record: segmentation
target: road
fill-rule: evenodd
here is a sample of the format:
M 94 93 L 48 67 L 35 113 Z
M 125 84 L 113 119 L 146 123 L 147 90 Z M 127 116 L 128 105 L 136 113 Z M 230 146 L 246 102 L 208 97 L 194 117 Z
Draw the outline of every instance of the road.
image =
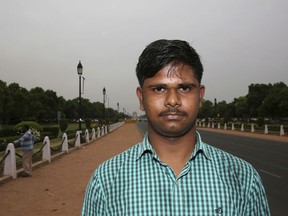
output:
M 259 138 L 223 133 L 218 133 L 216 129 L 214 132 L 210 130 L 208 131 L 199 129 L 203 141 L 218 148 L 222 149 L 251 163 L 258 171 L 262 179 L 267 194 L 271 212 L 271 215 L 276 216 L 288 215 L 288 146 L 288 142 L 277 141 L 263 138 Z M 147 126 L 143 123 L 139 124 L 139 126 L 144 133 L 147 129 Z

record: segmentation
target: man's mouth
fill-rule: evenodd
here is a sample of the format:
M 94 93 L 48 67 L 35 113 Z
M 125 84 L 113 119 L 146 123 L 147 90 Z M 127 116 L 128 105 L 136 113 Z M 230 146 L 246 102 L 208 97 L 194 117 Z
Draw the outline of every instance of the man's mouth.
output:
M 171 108 L 165 111 L 160 112 L 159 115 L 160 117 L 164 117 L 170 119 L 178 119 L 186 115 L 186 112 L 180 111 L 180 110 L 176 108 L 172 109 Z

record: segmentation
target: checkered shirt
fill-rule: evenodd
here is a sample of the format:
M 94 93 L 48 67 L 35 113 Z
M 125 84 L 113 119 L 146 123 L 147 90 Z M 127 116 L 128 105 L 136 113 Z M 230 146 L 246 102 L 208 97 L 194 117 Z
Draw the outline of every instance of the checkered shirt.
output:
M 90 216 L 94 215 L 105 216 L 192 216 L 238 216 L 268 216 L 270 213 L 265 192 L 260 177 L 254 168 L 247 162 L 201 141 L 200 133 L 197 133 L 197 141 L 194 151 L 179 176 L 175 176 L 173 170 L 166 164 L 161 161 L 148 140 L 148 134 L 146 134 L 143 141 L 100 165 L 93 174 L 88 184 L 85 195 L 82 210 L 82 216 Z

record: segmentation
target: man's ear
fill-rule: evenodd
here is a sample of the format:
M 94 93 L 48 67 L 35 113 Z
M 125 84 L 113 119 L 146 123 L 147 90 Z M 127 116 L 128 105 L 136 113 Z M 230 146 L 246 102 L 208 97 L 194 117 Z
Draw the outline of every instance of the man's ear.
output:
M 137 87 L 136 92 L 137 96 L 139 100 L 140 108 L 141 111 L 145 111 L 143 103 L 143 95 L 142 88 L 141 87 Z
M 204 85 L 200 85 L 200 90 L 199 95 L 200 93 L 200 99 L 199 108 L 201 108 L 203 103 L 203 99 L 205 94 L 205 86 Z

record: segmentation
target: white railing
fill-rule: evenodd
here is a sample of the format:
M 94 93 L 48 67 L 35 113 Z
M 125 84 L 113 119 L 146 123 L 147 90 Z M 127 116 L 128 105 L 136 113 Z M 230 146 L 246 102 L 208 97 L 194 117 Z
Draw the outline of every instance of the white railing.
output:
M 280 125 L 279 132 L 275 132 L 274 130 L 273 134 L 280 134 L 278 135 L 283 136 L 285 135 L 284 126 L 282 125 Z M 269 133 L 269 129 L 267 123 L 264 128 L 264 131 L 258 131 L 258 133 L 271 134 L 272 132 L 270 131 Z M 205 128 L 205 122 L 203 121 L 197 121 L 196 124 L 197 127 L 200 127 Z M 220 123 L 217 123 L 217 129 L 221 129 L 223 128 L 224 130 L 228 130 L 227 124 L 225 123 L 222 128 Z M 212 123 L 209 122 L 207 126 L 207 128 L 211 128 L 214 129 L 216 123 L 212 122 Z M 256 125 L 252 124 L 249 126 L 250 128 L 249 132 L 254 133 L 255 131 L 255 126 Z M 246 129 L 244 124 L 241 124 L 240 132 L 245 132 Z M 235 127 L 233 123 L 231 125 L 231 130 L 235 130 Z
M 94 127 L 91 132 L 91 141 L 90 138 L 88 129 L 85 130 L 85 143 L 81 144 L 81 131 L 77 131 L 75 135 L 75 146 L 71 148 L 81 148 L 83 144 L 84 145 L 94 141 L 97 139 L 118 128 L 124 124 L 124 122 L 118 122 L 108 126 L 104 125 L 100 128 L 98 127 L 95 131 Z M 16 160 L 16 156 L 22 157 L 20 156 L 22 155 L 18 155 L 15 150 L 15 147 L 13 143 L 9 143 L 7 146 L 4 160 L 4 167 L 3 176 L 10 176 L 14 179 L 18 178 L 17 177 Z M 34 154 L 33 155 L 37 154 L 42 151 L 42 160 L 43 162 L 47 161 L 51 163 L 52 156 L 51 154 L 51 150 L 55 150 L 51 147 L 49 136 L 46 136 L 43 141 L 43 144 L 39 151 L 38 151 Z M 65 132 L 62 137 L 61 150 L 63 152 L 68 153 L 69 151 L 69 144 L 68 140 L 67 135 Z

